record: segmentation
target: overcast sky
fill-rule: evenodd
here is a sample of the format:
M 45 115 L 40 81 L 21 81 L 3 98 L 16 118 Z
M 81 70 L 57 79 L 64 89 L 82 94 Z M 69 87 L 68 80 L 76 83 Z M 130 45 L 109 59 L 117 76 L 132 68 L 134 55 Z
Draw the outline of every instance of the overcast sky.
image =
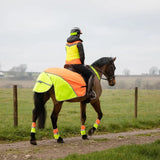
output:
M 155 65 L 160 70 L 160 0 L 0 0 L 0 62 L 1 70 L 9 70 L 14 66 L 18 66 L 21 64 L 27 64 L 27 71 L 36 71 L 40 72 L 49 67 L 63 67 L 65 60 L 65 46 L 66 40 L 69 35 L 71 29 L 76 26 L 81 28 L 82 34 L 81 39 L 82 37 L 86 57 L 85 62 L 86 64 L 90 64 L 99 58 L 104 57 L 117 57 L 115 64 L 117 69 L 115 74 L 122 74 L 125 69 L 129 69 L 131 74 L 135 74 L 148 73 L 150 68 Z

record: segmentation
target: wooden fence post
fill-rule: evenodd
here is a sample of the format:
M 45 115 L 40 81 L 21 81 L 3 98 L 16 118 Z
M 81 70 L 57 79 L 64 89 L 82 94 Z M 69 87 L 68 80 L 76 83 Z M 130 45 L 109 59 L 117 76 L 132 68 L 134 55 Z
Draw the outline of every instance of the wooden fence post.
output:
M 13 99 L 14 113 L 13 112 L 14 120 L 14 127 L 17 127 L 18 125 L 18 109 L 17 96 L 17 85 L 13 85 Z
M 138 87 L 135 87 L 135 118 L 137 118 L 137 110 L 138 98 Z

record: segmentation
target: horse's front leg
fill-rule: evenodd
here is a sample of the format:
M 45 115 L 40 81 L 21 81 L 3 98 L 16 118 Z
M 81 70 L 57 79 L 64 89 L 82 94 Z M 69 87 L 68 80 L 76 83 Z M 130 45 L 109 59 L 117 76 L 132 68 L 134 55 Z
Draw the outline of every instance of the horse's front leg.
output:
M 91 104 L 97 113 L 98 115 L 97 119 L 94 124 L 92 128 L 88 131 L 88 134 L 91 136 L 95 131 L 98 127 L 100 123 L 100 121 L 102 118 L 103 114 L 101 110 L 99 98 L 97 101 L 93 102 L 91 102 Z
M 58 116 L 62 106 L 62 102 L 60 102 L 55 104 L 54 105 L 54 109 L 51 115 L 51 118 L 53 129 L 54 138 L 56 139 L 58 143 L 64 143 L 63 139 L 61 138 L 58 130 L 57 124 Z
M 81 112 L 81 135 L 83 140 L 84 138 L 84 140 L 88 139 L 85 129 L 86 113 L 86 103 L 84 102 L 80 102 Z

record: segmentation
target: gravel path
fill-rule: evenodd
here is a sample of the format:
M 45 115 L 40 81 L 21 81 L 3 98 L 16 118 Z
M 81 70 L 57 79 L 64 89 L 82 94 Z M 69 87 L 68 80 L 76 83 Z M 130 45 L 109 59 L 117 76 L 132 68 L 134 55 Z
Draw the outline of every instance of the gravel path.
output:
M 37 141 L 38 145 L 34 146 L 32 145 L 27 141 L 18 142 L 14 143 L 6 144 L 0 144 L 0 160 L 17 160 L 30 159 L 32 160 L 37 159 L 41 159 L 46 160 L 60 158 L 66 157 L 67 155 L 75 153 L 81 154 L 92 153 L 90 152 L 100 151 L 108 149 L 117 147 L 122 145 L 135 144 L 141 144 L 154 142 L 155 140 L 160 139 L 160 128 L 156 129 L 148 130 L 137 130 L 130 132 L 114 133 L 110 133 L 102 135 L 95 135 L 91 137 L 89 137 L 89 140 L 82 140 L 81 137 L 77 137 L 67 138 L 64 139 L 65 143 L 63 144 L 57 144 L 55 140 L 51 139 L 47 140 Z

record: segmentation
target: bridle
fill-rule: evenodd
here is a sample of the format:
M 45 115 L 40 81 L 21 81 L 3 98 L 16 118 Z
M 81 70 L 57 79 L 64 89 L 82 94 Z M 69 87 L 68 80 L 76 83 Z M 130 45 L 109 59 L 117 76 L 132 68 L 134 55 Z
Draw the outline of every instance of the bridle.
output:
M 106 73 L 103 72 L 97 68 L 95 69 L 107 78 L 102 78 L 101 76 L 101 79 L 111 81 L 116 77 L 114 75 L 110 76 Z
M 109 77 L 103 78 L 103 77 L 100 79 L 111 81 L 115 78 L 115 76 L 111 76 Z
M 116 77 L 114 75 L 110 76 L 107 74 L 99 70 L 98 71 L 106 77 L 106 78 L 101 77 L 101 79 L 111 81 Z

